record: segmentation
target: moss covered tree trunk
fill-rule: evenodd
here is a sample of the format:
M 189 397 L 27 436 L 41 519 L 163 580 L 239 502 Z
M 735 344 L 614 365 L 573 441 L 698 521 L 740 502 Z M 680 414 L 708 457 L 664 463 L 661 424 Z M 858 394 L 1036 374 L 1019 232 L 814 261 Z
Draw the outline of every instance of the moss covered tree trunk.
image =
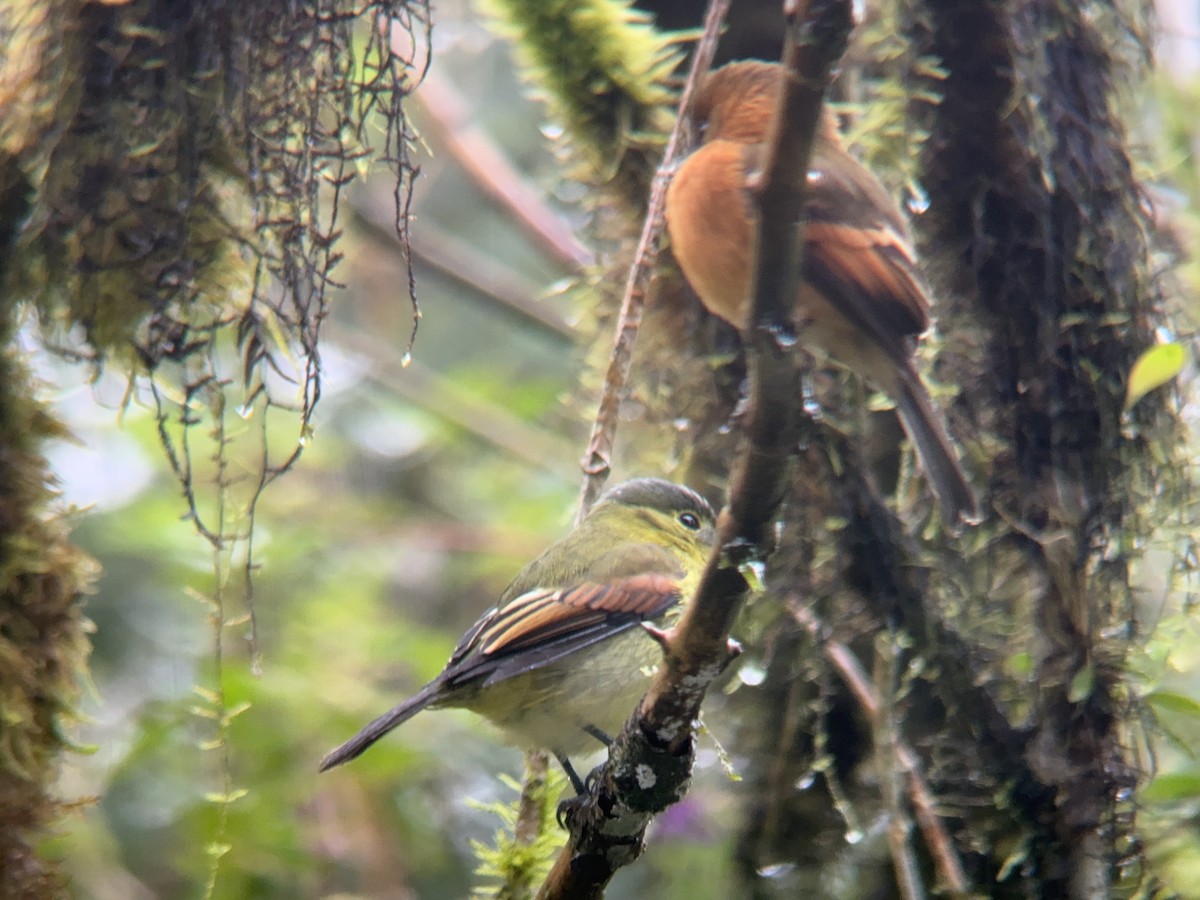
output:
M 1179 439 L 1158 397 L 1122 419 L 1125 380 L 1137 356 L 1151 345 L 1162 302 L 1148 275 L 1148 223 L 1117 109 L 1121 89 L 1132 82 L 1130 33 L 1138 33 L 1137 6 L 1040 0 L 1011 3 L 945 2 L 927 2 L 928 46 L 949 72 L 926 156 L 925 181 L 933 200 L 926 231 L 950 274 L 959 311 L 975 319 L 984 378 L 963 381 L 966 405 L 984 412 L 997 447 L 991 481 L 995 505 L 1006 521 L 991 553 L 972 560 L 981 569 L 1006 556 L 1023 567 L 1035 685 L 1021 758 L 1039 785 L 1038 805 L 1029 809 L 1042 840 L 1030 843 L 1026 867 L 1045 889 L 1062 896 L 1091 897 L 1111 894 L 1121 858 L 1133 844 L 1131 792 L 1137 771 L 1118 729 L 1131 712 L 1123 685 L 1124 658 L 1136 633 L 1129 568 L 1152 524 L 1179 498 L 1177 476 L 1158 461 L 1170 458 Z
M 915 221 L 939 296 L 939 326 L 945 342 L 932 371 L 958 395 L 944 403 L 991 512 L 985 524 L 955 540 L 907 535 L 862 479 L 829 466 L 828 457 L 870 464 L 869 455 L 830 437 L 797 491 L 798 529 L 781 553 L 794 592 L 870 665 L 873 634 L 896 633 L 906 662 L 891 700 L 917 748 L 974 888 L 991 896 L 1108 897 L 1137 879 L 1129 855 L 1137 840 L 1131 797 L 1141 772 L 1124 738 L 1137 713 L 1124 680 L 1126 658 L 1137 636 L 1130 571 L 1155 522 L 1185 496 L 1182 470 L 1170 465 L 1181 437 L 1161 393 L 1124 413 L 1125 380 L 1137 356 L 1152 345 L 1164 302 L 1149 274 L 1150 229 L 1117 104 L 1144 64 L 1140 6 L 1045 1 L 930 0 L 906 5 L 913 48 L 943 68 L 946 78 L 929 83 L 942 101 L 912 110 L 929 131 L 919 175 L 931 207 Z M 862 783 L 873 751 L 861 716 L 817 658 L 820 642 L 799 653 L 778 642 L 757 725 L 805 719 L 784 741 L 765 739 L 749 779 L 756 788 L 739 853 L 749 891 L 775 897 L 779 862 L 813 874 L 789 884 L 827 884 L 829 859 L 856 825 L 835 812 L 828 795 L 841 794 L 864 823 L 879 815 L 877 773 Z M 891 881 L 885 856 L 874 876 L 859 853 L 858 887 Z M 831 783 L 830 793 L 796 790 L 815 772 Z M 824 496 L 824 484 L 843 482 L 843 498 Z
M 37 845 L 60 812 L 55 789 L 60 754 L 64 750 L 63 719 L 72 716 L 89 648 L 81 607 L 82 595 L 94 574 L 93 562 L 69 543 L 65 525 L 54 509 L 53 477 L 42 454 L 43 443 L 62 431 L 37 400 L 30 371 L 14 347 L 18 312 L 10 299 L 0 296 L 0 896 L 11 898 L 47 898 L 60 895 L 62 884 L 53 865 L 38 856 Z M 0 276 L 10 247 L 16 217 L 22 213 L 20 179 L 10 170 L 0 172 L 0 180 L 15 186 L 0 204 Z

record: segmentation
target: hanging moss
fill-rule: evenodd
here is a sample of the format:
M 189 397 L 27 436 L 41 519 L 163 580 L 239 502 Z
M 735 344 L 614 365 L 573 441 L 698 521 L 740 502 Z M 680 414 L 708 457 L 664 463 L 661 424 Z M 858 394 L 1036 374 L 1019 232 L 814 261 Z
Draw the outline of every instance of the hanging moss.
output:
M 271 2 L 231 4 L 217 0 L 135 0 L 127 4 L 10 0 L 0 4 L 0 28 L 20 51 L 5 61 L 1 81 L 6 112 L 0 146 L 34 190 L 33 204 L 8 257 L 5 293 L 34 302 L 47 323 L 82 327 L 94 353 L 153 369 L 165 358 L 178 362 L 203 351 L 214 328 L 240 323 L 242 342 L 255 335 L 267 346 L 260 309 L 274 310 L 283 337 L 310 351 L 336 256 L 336 201 L 325 189 L 348 180 L 361 156 L 367 114 L 378 107 L 386 116 L 386 140 L 406 179 L 413 174 L 405 159 L 407 133 L 398 101 L 415 82 L 372 30 L 363 52 L 353 46 L 351 3 L 325 0 L 283 16 Z M 381 0 L 363 9 L 362 21 L 412 17 L 403 3 Z M 274 293 L 272 278 L 285 288 Z

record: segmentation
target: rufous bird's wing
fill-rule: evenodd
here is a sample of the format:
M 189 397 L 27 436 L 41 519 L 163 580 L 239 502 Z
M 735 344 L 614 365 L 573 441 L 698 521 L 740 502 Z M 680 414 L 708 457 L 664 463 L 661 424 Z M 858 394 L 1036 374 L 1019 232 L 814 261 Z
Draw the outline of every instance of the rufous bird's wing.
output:
M 871 337 L 896 361 L 907 361 L 912 354 L 912 340 L 930 327 L 930 296 L 919 270 L 906 222 L 889 194 L 873 175 L 850 156 L 840 153 L 836 159 L 816 154 L 807 181 L 804 278 L 857 327 Z

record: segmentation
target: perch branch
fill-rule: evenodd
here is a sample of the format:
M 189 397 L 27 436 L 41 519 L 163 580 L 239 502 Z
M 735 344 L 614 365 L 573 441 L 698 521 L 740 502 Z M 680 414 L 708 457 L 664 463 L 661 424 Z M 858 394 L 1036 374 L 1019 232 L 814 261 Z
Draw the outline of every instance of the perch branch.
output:
M 789 352 L 790 315 L 800 274 L 801 221 L 808 161 L 831 71 L 846 45 L 852 21 L 850 0 L 815 0 L 784 4 L 788 22 L 783 63 L 787 76 L 773 119 L 763 175 L 750 188 L 759 213 L 752 305 L 752 332 L 746 335 L 751 393 L 742 448 L 732 474 L 730 497 L 718 520 L 718 539 L 694 598 L 675 627 L 660 636 L 666 656 L 648 693 L 615 742 L 591 789 L 568 814 L 569 840 L 542 888 L 539 898 L 599 898 L 615 871 L 638 857 L 651 816 L 681 798 L 687 790 L 693 755 L 693 725 L 708 687 L 737 652 L 727 637 L 748 589 L 738 565 L 763 559 L 772 548 L 775 517 L 783 495 L 796 429 L 795 366 Z

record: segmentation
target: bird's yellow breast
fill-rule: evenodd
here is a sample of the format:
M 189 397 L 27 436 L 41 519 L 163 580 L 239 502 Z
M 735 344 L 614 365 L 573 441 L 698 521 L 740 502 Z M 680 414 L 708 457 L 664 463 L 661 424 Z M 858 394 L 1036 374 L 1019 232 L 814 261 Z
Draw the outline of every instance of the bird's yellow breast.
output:
M 585 725 L 615 738 L 649 686 L 651 676 L 663 657 L 661 647 L 639 626 L 572 654 L 567 660 L 541 667 L 487 687 L 486 701 L 476 705 L 470 695 L 459 698 L 452 704 L 474 710 L 492 721 L 514 745 L 525 748 L 545 748 L 564 756 L 601 750 L 604 746 L 585 729 Z

